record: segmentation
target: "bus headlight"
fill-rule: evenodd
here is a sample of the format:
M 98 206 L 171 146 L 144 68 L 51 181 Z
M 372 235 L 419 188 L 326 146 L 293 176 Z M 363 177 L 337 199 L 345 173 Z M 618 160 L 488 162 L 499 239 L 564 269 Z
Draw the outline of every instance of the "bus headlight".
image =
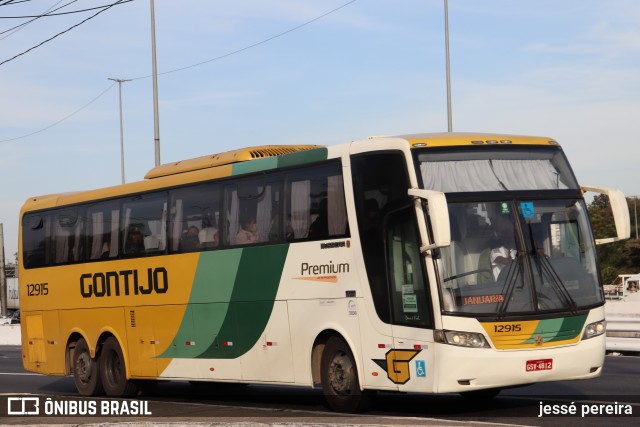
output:
M 606 331 L 606 323 L 605 319 L 600 321 L 589 324 L 586 326 L 583 334 L 582 339 L 587 339 L 595 337 L 604 334 Z
M 458 346 L 474 348 L 490 348 L 490 346 L 483 334 L 470 332 L 451 331 L 443 330 L 436 330 L 434 333 L 434 339 L 436 342 Z

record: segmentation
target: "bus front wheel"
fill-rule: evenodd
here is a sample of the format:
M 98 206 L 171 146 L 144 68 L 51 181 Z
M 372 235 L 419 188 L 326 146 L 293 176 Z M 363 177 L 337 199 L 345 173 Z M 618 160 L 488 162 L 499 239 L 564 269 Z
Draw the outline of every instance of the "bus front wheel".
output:
M 357 368 L 353 355 L 349 347 L 343 339 L 334 336 L 329 338 L 322 353 L 321 368 L 321 382 L 326 401 L 331 409 L 338 412 L 355 412 L 363 410 L 368 406 L 369 400 L 369 396 L 360 389 Z
M 100 363 L 100 376 L 105 393 L 109 396 L 119 397 L 135 395 L 139 389 L 135 381 L 127 380 L 125 363 L 122 351 L 115 337 L 110 337 L 105 340 L 101 350 Z
M 104 393 L 99 372 L 99 357 L 92 358 L 90 352 L 88 345 L 84 339 L 80 338 L 76 343 L 72 358 L 73 368 L 73 376 L 75 385 L 79 393 L 84 396 L 96 396 Z

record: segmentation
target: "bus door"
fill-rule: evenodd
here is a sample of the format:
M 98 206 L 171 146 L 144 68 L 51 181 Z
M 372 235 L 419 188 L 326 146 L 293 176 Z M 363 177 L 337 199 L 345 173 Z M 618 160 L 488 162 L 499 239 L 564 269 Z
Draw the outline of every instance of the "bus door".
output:
M 431 367 L 430 344 L 434 333 L 429 329 L 432 319 L 427 292 L 428 287 L 420 258 L 415 207 L 406 190 L 410 187 L 405 154 L 398 150 L 370 152 L 352 155 L 351 160 L 351 171 L 361 248 L 376 317 L 379 321 L 367 322 L 360 327 L 364 331 L 371 331 L 371 335 L 364 338 L 362 348 L 365 370 L 376 374 L 365 376 L 366 385 L 379 388 L 400 389 L 410 386 L 418 390 L 428 391 L 432 382 L 429 371 Z
M 433 316 L 427 276 L 420 251 L 420 238 L 414 207 L 405 207 L 390 214 L 385 221 L 385 232 L 387 275 L 393 339 L 393 355 L 388 357 L 394 364 L 393 374 L 388 377 L 397 384 L 400 390 L 431 391 L 433 384 L 433 360 Z

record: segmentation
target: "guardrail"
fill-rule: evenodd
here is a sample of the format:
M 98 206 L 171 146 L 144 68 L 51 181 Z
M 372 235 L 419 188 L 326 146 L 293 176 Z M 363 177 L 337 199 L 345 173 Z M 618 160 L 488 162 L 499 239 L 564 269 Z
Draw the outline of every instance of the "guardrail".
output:
M 605 315 L 607 322 L 607 351 L 629 351 L 640 352 L 640 304 L 635 295 L 632 301 L 629 297 L 619 301 L 614 301 L 610 300 L 604 305 Z
M 626 314 L 611 314 L 606 316 L 607 325 L 606 342 L 606 351 L 640 352 L 640 314 L 632 313 Z
M 21 332 L 19 324 L 9 325 L 11 324 L 2 324 L 0 327 L 0 345 L 21 345 Z

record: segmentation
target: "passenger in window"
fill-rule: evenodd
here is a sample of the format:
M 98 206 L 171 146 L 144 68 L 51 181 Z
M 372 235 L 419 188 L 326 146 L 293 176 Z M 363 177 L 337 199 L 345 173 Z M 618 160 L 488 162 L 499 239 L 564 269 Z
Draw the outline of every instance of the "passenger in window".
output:
M 241 227 L 236 236 L 236 244 L 246 244 L 255 243 L 259 241 L 259 236 L 257 230 L 256 221 L 255 217 L 248 217 L 240 222 Z
M 129 232 L 125 246 L 125 254 L 137 254 L 145 252 L 144 237 L 138 226 L 131 226 Z
M 110 254 L 110 248 L 109 243 L 105 241 L 102 246 L 100 259 L 108 259 Z
M 203 227 L 198 234 L 199 244 L 200 242 L 200 248 L 208 248 L 217 247 L 219 243 L 219 236 L 218 229 L 212 225 L 210 219 L 204 219 L 203 222 Z
M 493 218 L 492 226 L 494 226 L 496 235 L 497 236 L 490 254 L 491 269 L 495 280 L 497 281 L 500 274 L 504 267 L 509 266 L 516 257 L 517 253 L 515 246 L 515 237 L 512 220 L 507 216 L 503 214 L 498 214 Z
M 199 231 L 196 226 L 190 226 L 181 241 L 181 250 L 186 252 L 198 250 L 200 248 Z
M 218 233 L 218 229 L 217 225 L 211 216 L 212 215 L 207 215 L 202 221 L 202 229 L 198 234 L 198 239 L 200 242 L 200 248 L 202 249 L 213 248 L 217 247 L 220 242 L 220 237 Z
M 324 239 L 328 237 L 328 218 L 327 199 L 323 198 L 320 202 L 319 209 L 319 214 L 310 227 L 308 236 L 312 239 Z

